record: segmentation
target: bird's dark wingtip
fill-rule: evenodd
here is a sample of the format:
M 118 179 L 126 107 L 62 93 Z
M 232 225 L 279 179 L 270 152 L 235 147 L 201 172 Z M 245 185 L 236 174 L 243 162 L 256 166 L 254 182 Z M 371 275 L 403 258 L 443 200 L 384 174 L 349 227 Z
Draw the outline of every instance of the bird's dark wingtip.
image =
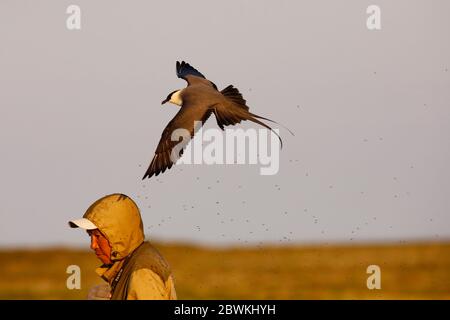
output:
M 187 77 L 185 76 L 191 75 L 203 78 L 205 78 L 206 77 L 195 68 L 188 63 L 183 60 L 184 61 L 179 62 L 178 60 L 176 63 L 176 68 L 177 76 L 180 78 L 184 79 Z
M 143 180 L 148 179 L 146 178 L 151 178 L 153 175 L 153 173 L 146 172 L 142 179 Z

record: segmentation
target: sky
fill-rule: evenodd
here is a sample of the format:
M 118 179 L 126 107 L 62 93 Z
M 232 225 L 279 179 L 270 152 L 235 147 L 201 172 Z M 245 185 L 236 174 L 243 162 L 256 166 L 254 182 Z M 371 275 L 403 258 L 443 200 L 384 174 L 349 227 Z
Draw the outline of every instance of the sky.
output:
M 105 195 L 118 192 L 131 196 L 141 209 L 146 235 L 152 240 L 218 245 L 290 244 L 381 241 L 408 242 L 426 239 L 436 241 L 450 239 L 450 72 L 449 1 L 443 1 L 221 1 L 47 1 L 1 0 L 0 5 L 0 219 L 0 247 L 89 245 L 86 233 L 68 228 L 67 220 L 81 217 L 92 202 Z M 252 112 L 275 120 L 294 132 L 294 136 L 277 124 L 284 143 L 280 156 L 279 172 L 275 175 L 261 176 L 258 165 L 178 165 L 162 175 L 145 181 L 141 180 L 156 148 L 163 129 L 176 113 L 178 106 L 160 104 L 171 91 L 185 87 L 185 82 L 175 76 L 175 61 L 186 60 L 222 89 L 231 83 L 242 92 Z M 74 4 L 81 8 L 81 30 L 67 29 L 68 6 Z M 379 5 L 381 30 L 368 30 L 368 5 Z M 240 128 L 257 128 L 257 124 L 243 123 Z M 217 127 L 212 116 L 205 127 Z

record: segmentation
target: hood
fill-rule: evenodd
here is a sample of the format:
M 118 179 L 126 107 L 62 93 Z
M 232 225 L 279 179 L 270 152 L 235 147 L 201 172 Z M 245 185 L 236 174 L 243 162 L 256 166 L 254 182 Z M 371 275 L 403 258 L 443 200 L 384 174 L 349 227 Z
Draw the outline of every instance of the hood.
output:
M 113 194 L 104 197 L 98 200 L 89 207 L 83 217 L 93 222 L 106 237 L 112 247 L 111 256 L 112 261 L 122 260 L 137 248 L 144 240 L 144 236 L 143 225 L 139 209 L 134 201 L 126 195 L 120 194 Z

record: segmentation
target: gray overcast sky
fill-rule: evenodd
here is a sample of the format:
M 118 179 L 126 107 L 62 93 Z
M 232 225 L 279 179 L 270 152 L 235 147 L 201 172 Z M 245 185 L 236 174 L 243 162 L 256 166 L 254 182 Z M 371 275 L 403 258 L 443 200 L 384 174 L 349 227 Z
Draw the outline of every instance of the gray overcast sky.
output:
M 87 244 L 85 233 L 67 228 L 67 219 L 80 217 L 91 203 L 101 196 L 115 192 L 125 193 L 136 200 L 141 209 L 147 235 L 153 239 L 190 241 L 205 244 L 315 242 L 385 240 L 442 239 L 450 237 L 450 143 L 450 36 L 449 1 L 119 1 L 23 1 L 1 0 L 0 5 L 0 195 L 0 246 Z M 161 107 L 160 102 L 170 92 L 186 84 L 175 76 L 175 60 L 186 60 L 222 88 L 231 83 L 239 88 L 255 113 L 277 120 L 295 132 L 295 138 L 281 128 L 284 143 L 279 175 L 261 177 L 258 166 L 179 166 L 157 178 L 141 181 L 164 127 L 178 110 L 173 106 Z M 71 4 L 80 5 L 82 12 L 82 30 L 70 32 L 66 27 L 66 7 Z M 369 31 L 366 27 L 366 7 L 375 3 L 381 7 L 381 31 Z M 212 117 L 206 126 L 215 126 Z M 244 129 L 257 126 L 245 123 Z

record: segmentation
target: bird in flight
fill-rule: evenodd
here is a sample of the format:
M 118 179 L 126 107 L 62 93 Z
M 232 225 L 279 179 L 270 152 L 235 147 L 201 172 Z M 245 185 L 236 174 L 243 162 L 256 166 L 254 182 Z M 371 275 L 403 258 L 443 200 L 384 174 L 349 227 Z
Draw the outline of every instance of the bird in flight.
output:
M 238 124 L 242 121 L 248 120 L 256 123 L 274 132 L 278 137 L 282 147 L 282 141 L 279 135 L 270 127 L 258 119 L 274 122 L 274 121 L 257 115 L 250 112 L 245 100 L 237 88 L 230 85 L 220 91 L 214 83 L 209 80 L 201 73 L 189 64 L 183 61 L 176 61 L 176 73 L 179 78 L 184 79 L 187 83 L 187 87 L 171 92 L 166 99 L 162 101 L 162 104 L 169 102 L 181 107 L 176 115 L 167 125 L 162 133 L 161 137 L 153 158 L 143 178 L 143 179 L 150 178 L 154 175 L 157 176 L 162 173 L 171 168 L 176 161 L 183 153 L 183 149 L 199 128 L 199 126 L 194 126 L 197 121 L 204 124 L 213 113 L 219 126 L 223 131 L 225 126 Z M 184 129 L 191 134 L 189 139 L 172 140 L 172 133 L 178 129 Z M 173 159 L 172 152 L 175 147 L 182 142 L 179 151 L 176 155 L 176 159 Z

